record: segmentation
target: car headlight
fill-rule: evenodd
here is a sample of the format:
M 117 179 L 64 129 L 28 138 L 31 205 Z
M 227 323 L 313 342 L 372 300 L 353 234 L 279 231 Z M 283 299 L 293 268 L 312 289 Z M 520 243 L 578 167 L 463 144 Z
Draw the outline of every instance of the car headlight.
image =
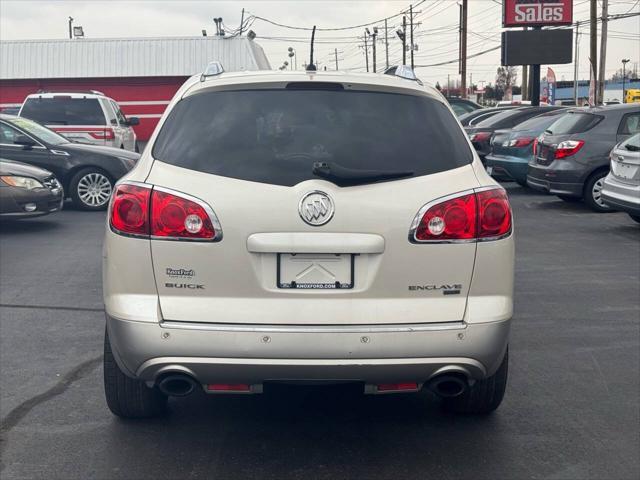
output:
M 15 176 L 11 175 L 12 176 L 0 176 L 0 179 L 7 184 L 12 186 L 26 189 L 31 190 L 38 188 L 44 188 L 43 184 L 34 178 L 28 177 Z

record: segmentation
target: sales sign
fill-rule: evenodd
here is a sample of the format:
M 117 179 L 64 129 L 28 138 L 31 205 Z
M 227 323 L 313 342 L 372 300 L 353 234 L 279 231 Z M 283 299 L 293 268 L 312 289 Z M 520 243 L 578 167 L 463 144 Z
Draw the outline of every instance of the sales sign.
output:
M 573 0 L 557 0 L 553 1 L 537 0 L 503 0 L 503 27 L 519 27 L 534 26 L 557 25 L 568 25 L 572 24 L 573 18 Z

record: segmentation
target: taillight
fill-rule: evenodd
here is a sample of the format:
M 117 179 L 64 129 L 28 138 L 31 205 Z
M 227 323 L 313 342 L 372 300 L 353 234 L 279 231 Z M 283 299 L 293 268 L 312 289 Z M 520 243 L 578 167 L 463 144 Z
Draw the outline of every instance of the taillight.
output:
M 560 142 L 555 149 L 554 156 L 555 159 L 560 159 L 568 157 L 573 155 L 577 153 L 583 146 L 585 142 L 582 140 L 565 140 L 567 141 Z
M 110 224 L 113 230 L 120 234 L 136 236 L 149 236 L 149 208 L 151 192 L 151 187 L 129 184 L 120 184 L 116 189 L 111 200 L 110 213 Z
M 222 239 L 222 231 L 216 215 L 208 205 L 200 200 L 188 195 L 149 185 L 124 183 L 117 186 L 112 198 L 109 217 L 112 230 L 117 233 L 129 236 L 167 240 L 218 241 Z
M 481 239 L 501 237 L 511 232 L 511 210 L 506 191 L 502 189 L 493 189 L 476 192 L 478 211 L 478 232 L 477 237 Z
M 424 206 L 415 217 L 410 230 L 409 238 L 412 243 L 439 243 L 466 242 L 478 240 L 482 241 L 501 238 L 511 233 L 511 211 L 506 192 L 499 187 L 466 192 L 443 198 Z
M 115 139 L 115 134 L 113 129 L 111 128 L 105 128 L 105 129 L 98 131 L 92 131 L 88 132 L 93 138 L 101 140 L 111 140 Z
M 519 137 L 521 138 L 513 139 L 507 144 L 511 147 L 513 147 L 518 148 L 530 145 L 535 139 L 532 137 Z
M 490 132 L 476 132 L 478 133 L 471 134 L 469 138 L 470 138 L 471 142 L 480 142 L 488 140 L 491 137 L 492 133 Z
M 537 151 L 538 143 L 539 142 L 538 138 L 535 138 L 533 142 L 533 155 L 535 156 L 537 155 Z
M 208 207 L 195 199 L 190 199 L 185 196 L 158 189 L 154 189 L 152 196 L 151 209 L 151 228 L 150 232 L 152 237 L 172 238 L 202 240 L 211 240 L 216 239 L 217 232 L 212 222 L 213 212 L 207 212 Z

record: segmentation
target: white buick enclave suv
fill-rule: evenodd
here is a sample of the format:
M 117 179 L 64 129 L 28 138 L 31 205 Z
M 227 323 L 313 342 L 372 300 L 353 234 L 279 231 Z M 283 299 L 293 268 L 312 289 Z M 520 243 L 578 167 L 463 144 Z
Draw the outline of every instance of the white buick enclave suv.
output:
M 343 74 L 335 72 L 258 72 L 224 73 L 215 63 L 203 74 L 189 79 L 174 97 L 136 168 L 118 182 L 111 200 L 103 252 L 104 300 L 107 318 L 104 364 L 106 399 L 111 412 L 123 417 L 147 417 L 163 412 L 169 396 L 184 396 L 198 389 L 208 393 L 259 393 L 268 382 L 357 382 L 370 394 L 420 391 L 424 386 L 443 398 L 445 407 L 457 412 L 486 413 L 495 410 L 503 398 L 507 377 L 509 325 L 512 314 L 514 247 L 511 210 L 505 191 L 488 176 L 443 96 L 401 67 L 386 74 Z

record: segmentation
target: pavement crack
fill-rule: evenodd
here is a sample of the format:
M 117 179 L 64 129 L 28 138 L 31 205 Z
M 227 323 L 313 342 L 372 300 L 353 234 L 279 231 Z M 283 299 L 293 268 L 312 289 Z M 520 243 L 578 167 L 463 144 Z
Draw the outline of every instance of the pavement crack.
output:
M 34 309 L 56 310 L 71 311 L 94 312 L 103 312 L 104 308 L 77 307 L 52 306 L 42 305 L 35 305 L 13 304 L 0 304 L 0 307 L 11 308 Z
M 37 406 L 52 399 L 53 398 L 62 394 L 75 382 L 90 374 L 102 361 L 102 355 L 84 362 L 80 364 L 66 374 L 52 387 L 46 391 L 29 399 L 12 409 L 0 423 L 0 441 L 2 441 L 4 436 L 17 425 L 21 422 L 23 418 Z

